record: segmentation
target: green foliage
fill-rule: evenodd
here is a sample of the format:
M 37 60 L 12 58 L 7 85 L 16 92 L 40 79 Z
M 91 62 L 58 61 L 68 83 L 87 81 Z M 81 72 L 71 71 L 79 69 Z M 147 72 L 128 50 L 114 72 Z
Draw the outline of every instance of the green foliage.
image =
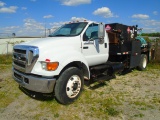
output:
M 146 41 L 147 42 L 151 42 L 151 41 L 148 36 L 147 37 L 143 37 Z
M 156 69 L 160 69 L 160 66 L 159 61 L 154 60 L 152 61 L 147 65 L 147 69 L 149 70 Z
M 1 72 L 0 81 L 0 111 L 4 108 L 8 106 L 10 104 L 21 94 L 22 94 L 21 91 L 15 89 L 17 89 L 17 84 L 15 83 L 16 82 L 10 79 L 11 75 L 10 73 L 7 77 L 3 78 L 2 79 L 2 75 L 4 71 Z M 6 70 L 9 74 L 10 70 L 9 68 L 9 70 L 7 69 Z M 0 67 L 1 69 L 1 65 L 0 63 Z
M 140 117 L 141 118 L 145 115 L 141 113 L 139 114 L 134 115 L 134 117 Z
M 9 55 L 0 55 L 0 64 L 5 64 L 5 65 L 13 63 L 12 62 L 12 55 L 11 54 Z
M 106 113 L 107 111 L 108 115 L 113 116 L 117 116 L 119 113 L 120 112 L 115 109 L 111 107 L 107 108 L 106 109 Z
M 54 118 L 58 118 L 59 116 L 59 114 L 57 112 L 55 115 L 54 113 Z
M 3 70 L 7 68 L 11 67 L 12 59 L 12 55 L 0 55 L 0 70 Z
M 160 37 L 160 32 L 156 32 L 158 33 L 143 33 L 140 35 L 144 36 L 155 37 Z

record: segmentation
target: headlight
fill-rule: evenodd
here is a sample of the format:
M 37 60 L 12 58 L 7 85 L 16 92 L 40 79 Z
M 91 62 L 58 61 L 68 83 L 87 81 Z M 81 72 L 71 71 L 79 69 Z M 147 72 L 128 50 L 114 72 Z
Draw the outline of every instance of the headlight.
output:
M 41 65 L 42 65 L 42 69 L 45 69 L 46 71 L 46 62 L 42 62 Z

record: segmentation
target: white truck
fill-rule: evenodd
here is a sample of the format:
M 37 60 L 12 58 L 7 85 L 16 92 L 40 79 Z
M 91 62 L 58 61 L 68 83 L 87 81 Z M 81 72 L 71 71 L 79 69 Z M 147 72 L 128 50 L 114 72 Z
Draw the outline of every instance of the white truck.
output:
M 14 80 L 18 82 L 20 86 L 26 89 L 37 92 L 44 93 L 53 93 L 58 101 L 63 104 L 68 104 L 74 102 L 79 96 L 83 88 L 84 80 L 106 80 L 110 77 L 113 76 L 116 71 L 122 71 L 125 69 L 129 69 L 138 67 L 140 70 L 144 70 L 146 68 L 149 55 L 148 45 L 141 46 L 141 42 L 138 40 L 136 40 L 137 32 L 137 26 L 128 26 L 117 23 L 103 25 L 105 24 L 88 21 L 84 21 L 80 22 L 78 21 L 65 24 L 59 28 L 53 33 L 46 38 L 42 38 L 35 40 L 19 44 L 14 46 L 13 51 L 13 76 Z

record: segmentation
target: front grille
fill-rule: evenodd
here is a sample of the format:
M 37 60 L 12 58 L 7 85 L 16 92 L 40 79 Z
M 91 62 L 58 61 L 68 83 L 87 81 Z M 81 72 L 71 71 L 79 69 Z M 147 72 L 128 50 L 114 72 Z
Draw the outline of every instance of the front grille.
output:
M 20 60 L 19 62 L 14 60 L 14 62 L 13 60 L 14 64 L 19 66 L 23 68 L 25 68 L 25 64 L 21 63 L 20 64 Z
M 16 49 L 14 49 L 14 52 L 25 54 L 26 54 L 26 50 Z
M 33 67 L 39 56 L 39 51 L 38 47 L 32 46 L 16 45 L 15 47 L 14 45 L 13 52 L 13 67 L 18 70 L 22 72 L 29 73 L 30 73 Z
M 23 81 L 23 77 L 20 75 L 14 72 L 14 76 L 21 81 Z

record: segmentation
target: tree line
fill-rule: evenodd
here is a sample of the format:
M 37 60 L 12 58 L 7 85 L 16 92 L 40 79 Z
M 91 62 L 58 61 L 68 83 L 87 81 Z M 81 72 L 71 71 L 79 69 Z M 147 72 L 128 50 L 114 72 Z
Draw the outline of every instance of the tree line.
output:
M 142 33 L 141 36 L 142 36 L 155 37 L 160 37 L 160 32 L 156 32 L 158 33 Z

